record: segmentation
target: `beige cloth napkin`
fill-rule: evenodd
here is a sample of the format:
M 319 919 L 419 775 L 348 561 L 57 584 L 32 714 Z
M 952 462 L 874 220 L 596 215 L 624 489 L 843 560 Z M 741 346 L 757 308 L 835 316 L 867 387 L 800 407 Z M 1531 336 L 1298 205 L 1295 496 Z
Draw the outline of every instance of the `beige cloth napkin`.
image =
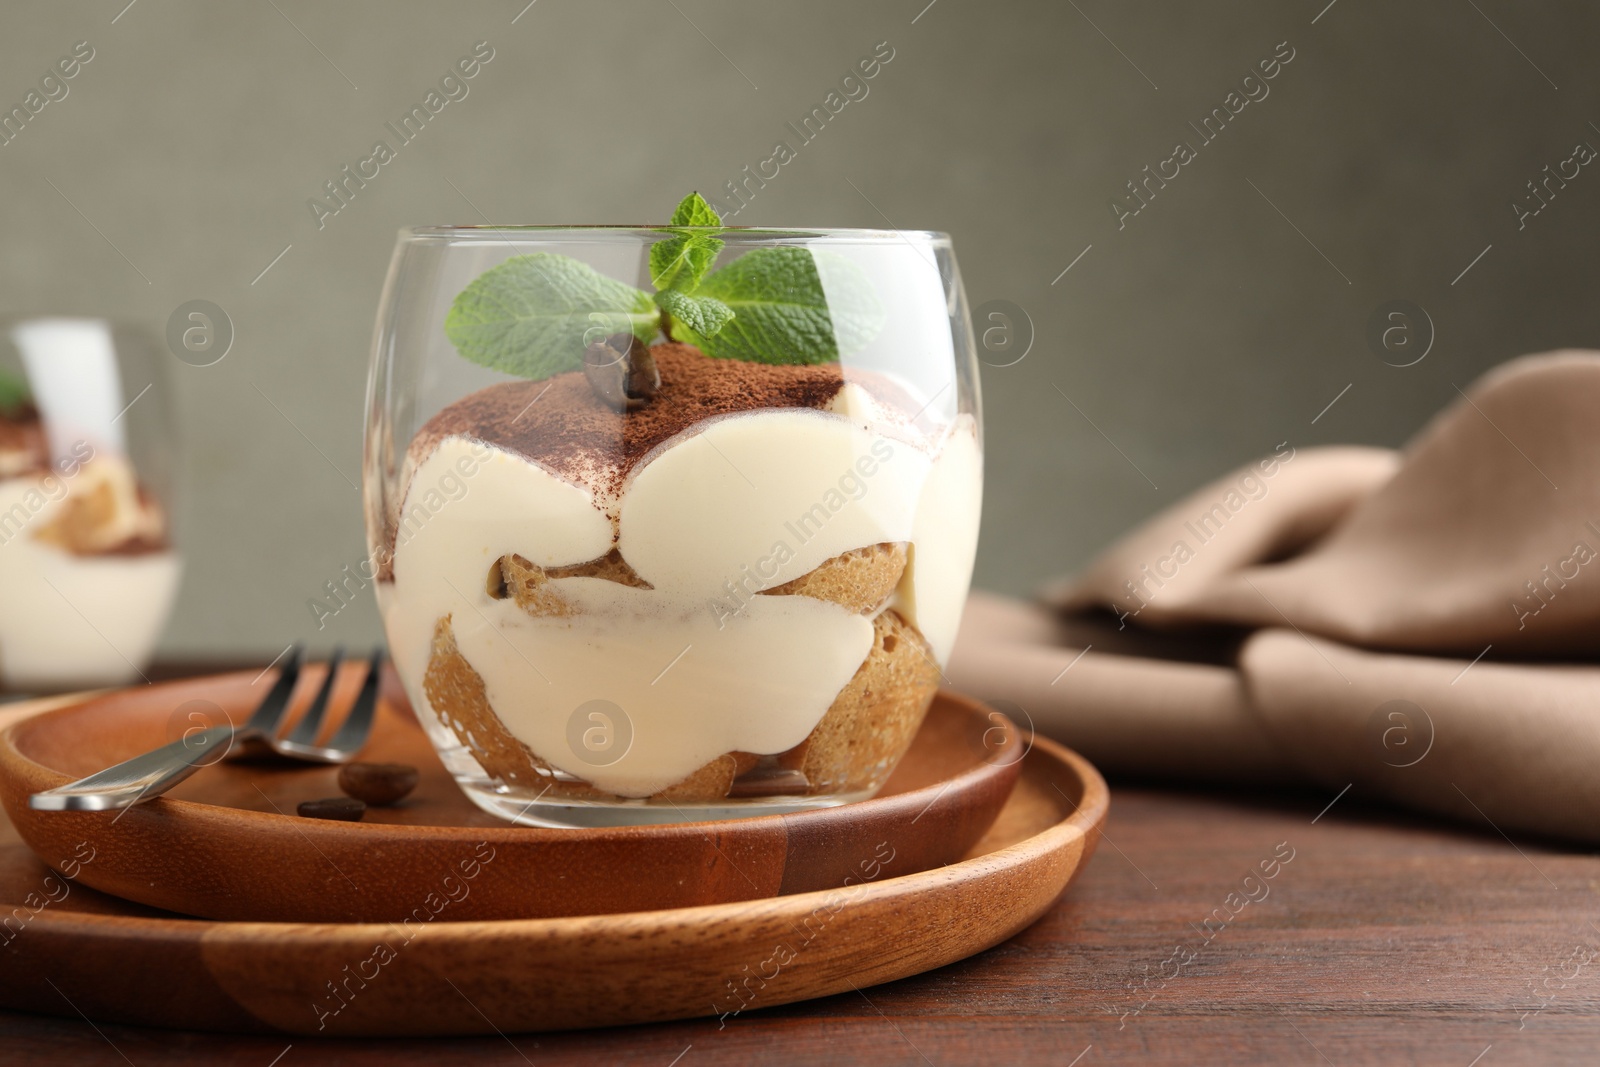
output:
M 1269 456 L 1198 491 L 1128 534 L 1075 579 L 1046 590 L 1040 605 L 974 592 L 947 674 L 958 689 L 995 701 L 1114 772 L 1221 782 L 1295 782 L 1388 801 L 1498 829 L 1600 840 L 1600 353 L 1567 351 L 1517 359 L 1491 372 L 1452 402 L 1402 452 L 1354 447 L 1298 448 L 1286 441 Z

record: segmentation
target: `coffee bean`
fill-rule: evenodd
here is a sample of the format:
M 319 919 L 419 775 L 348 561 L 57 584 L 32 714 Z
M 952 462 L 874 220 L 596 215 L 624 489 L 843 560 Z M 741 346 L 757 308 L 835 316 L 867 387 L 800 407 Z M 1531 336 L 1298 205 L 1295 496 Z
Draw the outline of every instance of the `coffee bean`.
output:
M 308 818 L 355 822 L 363 818 L 367 805 L 359 800 L 346 797 L 334 797 L 303 802 L 297 806 L 297 815 Z
M 638 401 L 634 406 L 641 406 L 654 397 L 660 388 L 661 380 L 659 370 L 649 347 L 634 337 L 632 343 L 629 362 L 629 372 L 626 384 L 626 393 L 631 402 Z
M 587 346 L 584 355 L 584 372 L 593 392 L 615 411 L 636 410 L 644 406 L 658 391 L 660 384 L 659 371 L 648 347 L 636 335 L 619 332 Z
M 343 765 L 339 771 L 338 782 L 340 789 L 349 796 L 373 806 L 387 806 L 395 803 L 410 793 L 418 783 L 418 772 L 416 768 L 404 764 L 355 762 Z

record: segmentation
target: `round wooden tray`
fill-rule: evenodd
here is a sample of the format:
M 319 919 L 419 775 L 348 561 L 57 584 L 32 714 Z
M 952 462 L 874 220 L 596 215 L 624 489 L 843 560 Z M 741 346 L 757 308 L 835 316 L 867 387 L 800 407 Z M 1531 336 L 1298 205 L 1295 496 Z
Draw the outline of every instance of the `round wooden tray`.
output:
M 357 925 L 203 921 L 170 916 L 84 888 L 83 877 L 104 855 L 76 866 L 76 881 L 49 871 L 0 823 L 0 1005 L 21 1010 L 73 1016 L 66 999 L 92 1019 L 189 1029 L 359 1036 L 477 1034 L 586 1027 L 736 1013 L 866 987 L 943 966 L 993 946 L 1034 922 L 1059 897 L 1094 847 L 1110 801 L 1104 781 L 1086 760 L 1046 739 L 1037 739 L 1021 763 L 1021 774 L 998 819 L 964 859 L 944 868 L 900 875 L 903 834 L 891 830 L 850 861 L 859 875 L 845 888 L 725 904 L 640 913 L 511 921 Z
M 32 811 L 26 797 L 123 760 L 180 735 L 190 712 L 212 708 L 241 723 L 271 682 L 240 673 L 92 695 L 25 719 L 0 732 L 0 798 L 23 840 L 45 861 L 61 869 L 80 847 L 95 851 L 76 881 L 129 900 L 181 914 L 222 920 L 410 923 L 594 915 L 731 902 L 841 886 L 872 862 L 877 842 L 893 839 L 897 874 L 943 866 L 961 857 L 991 825 L 1015 783 L 1025 742 L 1005 717 L 952 693 L 939 694 L 909 752 L 877 799 L 833 808 L 724 821 L 596 829 L 546 829 L 511 825 L 479 810 L 457 788 L 418 725 L 393 675 L 387 675 L 373 735 L 361 757 L 418 766 L 422 780 L 413 795 L 392 808 L 370 808 L 363 823 L 305 819 L 292 814 L 300 801 L 338 795 L 336 768 L 306 764 L 226 762 L 205 768 L 165 797 L 119 812 Z M 304 703 L 318 689 L 325 667 L 308 668 L 297 692 Z M 351 663 L 338 682 L 352 700 L 365 667 Z

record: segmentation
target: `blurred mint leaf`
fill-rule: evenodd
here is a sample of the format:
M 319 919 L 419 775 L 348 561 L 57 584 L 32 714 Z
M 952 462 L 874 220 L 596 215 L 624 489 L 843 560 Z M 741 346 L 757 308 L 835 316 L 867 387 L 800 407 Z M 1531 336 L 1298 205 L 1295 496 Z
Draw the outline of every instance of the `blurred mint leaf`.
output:
M 856 266 L 840 256 L 823 253 L 817 259 L 807 247 L 756 248 L 704 278 L 693 296 L 715 298 L 733 311 L 735 317 L 714 336 L 702 336 L 694 342 L 709 356 L 778 364 L 817 364 L 835 361 L 869 342 L 882 327 L 882 312 L 869 280 Z M 826 290 L 818 262 L 824 265 L 828 284 Z
M 542 378 L 581 367 L 586 343 L 598 336 L 629 331 L 647 343 L 659 332 L 659 313 L 649 294 L 605 276 L 579 260 L 552 253 L 535 253 L 512 258 L 479 276 L 457 296 L 444 322 L 445 333 L 463 357 L 492 369 L 527 378 Z
M 659 290 L 673 289 L 688 292 L 696 287 L 725 244 L 713 234 L 693 230 L 720 227 L 720 215 L 695 191 L 680 202 L 672 217 L 668 232 L 674 235 L 651 246 L 650 265 L 652 281 Z
M 31 392 L 25 378 L 19 375 L 0 368 L 0 414 L 11 414 L 31 402 Z
M 655 301 L 671 318 L 669 333 L 673 340 L 699 345 L 718 334 L 735 317 L 735 313 L 723 302 L 713 297 L 698 295 L 691 296 L 676 290 L 665 290 L 655 294 Z

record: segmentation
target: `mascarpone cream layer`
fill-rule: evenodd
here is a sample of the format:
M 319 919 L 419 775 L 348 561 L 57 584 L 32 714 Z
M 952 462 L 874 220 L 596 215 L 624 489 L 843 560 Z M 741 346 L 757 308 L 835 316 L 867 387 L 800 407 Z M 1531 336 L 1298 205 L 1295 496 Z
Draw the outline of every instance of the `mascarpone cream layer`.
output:
M 870 651 L 872 621 L 831 603 L 800 596 L 756 597 L 844 552 L 883 542 L 911 541 L 911 562 L 894 603 L 922 631 L 942 663 L 954 638 L 972 567 L 981 492 L 981 462 L 973 421 L 966 416 L 938 443 L 922 441 L 907 427 L 885 435 L 867 396 L 846 388 L 834 410 L 786 409 L 739 413 L 704 422 L 668 442 L 634 470 L 609 518 L 605 502 L 526 459 L 460 436 L 447 438 L 419 465 L 407 490 L 402 518 L 431 491 L 442 504 L 402 530 L 394 555 L 394 581 L 377 587 L 394 661 L 412 699 L 427 709 L 422 686 L 436 620 L 450 615 L 460 651 L 485 681 L 488 698 L 505 727 L 546 762 L 620 796 L 646 796 L 672 785 L 725 751 L 777 753 L 808 736 Z M 490 597 L 485 579 L 495 559 L 514 552 L 546 568 L 587 562 L 616 548 L 652 590 L 591 578 L 556 578 L 551 584 L 572 607 L 569 615 L 532 618 L 512 600 Z M 620 758 L 608 750 L 602 765 L 572 742 L 574 713 L 595 699 L 616 705 L 632 738 Z M 450 500 L 440 487 L 465 485 Z

